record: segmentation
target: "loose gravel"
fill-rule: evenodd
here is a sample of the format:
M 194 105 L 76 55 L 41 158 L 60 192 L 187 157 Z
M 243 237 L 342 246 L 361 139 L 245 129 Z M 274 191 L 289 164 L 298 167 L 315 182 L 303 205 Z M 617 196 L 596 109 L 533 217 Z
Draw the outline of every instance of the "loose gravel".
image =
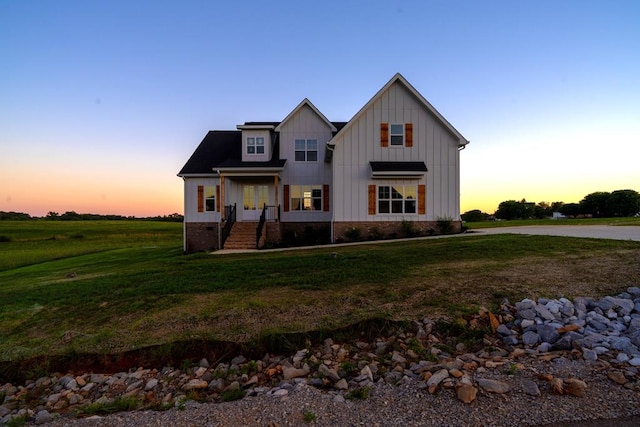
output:
M 81 419 L 60 418 L 52 422 L 51 426 L 221 426 L 443 426 L 523 426 L 596 419 L 610 419 L 640 414 L 640 397 L 637 392 L 624 388 L 608 380 L 602 362 L 589 362 L 561 357 L 548 362 L 532 358 L 524 361 L 526 368 L 514 375 L 497 374 L 492 377 L 513 385 L 515 391 L 505 394 L 492 394 L 479 390 L 477 399 L 467 406 L 456 398 L 454 390 L 444 389 L 432 396 L 422 387 L 419 381 L 407 380 L 396 386 L 378 380 L 368 399 L 351 401 L 301 383 L 293 387 L 287 395 L 280 397 L 261 395 L 224 403 L 207 403 L 187 402 L 183 410 L 175 408 L 164 412 L 138 411 Z M 525 379 L 535 380 L 537 371 L 560 377 L 585 378 L 589 388 L 585 397 L 557 396 L 542 388 L 542 395 L 537 397 L 518 392 Z

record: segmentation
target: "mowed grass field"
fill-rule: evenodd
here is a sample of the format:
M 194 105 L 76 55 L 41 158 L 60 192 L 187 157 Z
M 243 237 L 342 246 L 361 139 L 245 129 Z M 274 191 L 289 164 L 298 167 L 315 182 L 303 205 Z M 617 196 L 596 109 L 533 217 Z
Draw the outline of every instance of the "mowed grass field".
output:
M 204 254 L 182 255 L 182 224 L 139 221 L 24 221 L 16 222 L 0 221 L 0 322 L 0 361 L 37 356 L 88 353 L 108 354 L 152 345 L 194 339 L 248 342 L 269 334 L 339 328 L 369 318 L 418 319 L 424 316 L 456 318 L 477 311 L 480 307 L 495 308 L 504 297 L 514 301 L 527 297 L 585 296 L 600 297 L 640 284 L 640 242 L 519 235 L 461 236 L 310 249 L 220 255 Z

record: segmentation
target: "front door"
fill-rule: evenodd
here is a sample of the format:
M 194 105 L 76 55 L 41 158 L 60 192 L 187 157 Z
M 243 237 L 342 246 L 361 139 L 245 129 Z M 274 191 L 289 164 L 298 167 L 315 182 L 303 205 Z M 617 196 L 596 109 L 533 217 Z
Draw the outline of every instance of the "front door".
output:
M 243 212 L 242 221 L 258 221 L 259 219 L 264 205 L 268 203 L 268 185 L 244 185 L 243 190 Z

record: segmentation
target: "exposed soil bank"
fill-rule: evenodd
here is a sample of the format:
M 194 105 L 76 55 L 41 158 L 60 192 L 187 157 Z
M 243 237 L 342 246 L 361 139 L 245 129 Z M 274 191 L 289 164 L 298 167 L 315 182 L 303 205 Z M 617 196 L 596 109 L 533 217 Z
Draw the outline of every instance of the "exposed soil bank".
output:
M 254 342 L 240 343 L 225 341 L 195 340 L 180 341 L 113 354 L 96 354 L 86 353 L 38 357 L 20 360 L 0 362 L 0 383 L 23 383 L 29 379 L 35 379 L 53 372 L 70 373 L 77 375 L 92 372 L 111 374 L 143 366 L 148 367 L 158 367 L 167 366 L 180 367 L 186 362 L 197 363 L 201 358 L 206 358 L 214 365 L 221 362 L 227 362 L 236 356 L 241 354 L 246 357 L 259 359 L 266 353 L 286 353 L 303 348 L 308 344 L 315 345 L 330 337 L 341 339 L 364 337 L 369 338 L 382 334 L 388 334 L 400 327 L 408 327 L 410 322 L 375 318 L 334 330 L 324 330 L 285 334 L 273 334 L 262 337 Z

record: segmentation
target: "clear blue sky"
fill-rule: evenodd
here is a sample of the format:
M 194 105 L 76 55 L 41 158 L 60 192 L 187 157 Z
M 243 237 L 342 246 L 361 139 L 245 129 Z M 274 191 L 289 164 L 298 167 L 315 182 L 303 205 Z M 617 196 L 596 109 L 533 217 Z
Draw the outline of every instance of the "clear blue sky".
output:
M 0 5 L 0 209 L 43 215 L 52 210 L 147 216 L 182 211 L 182 183 L 176 174 L 209 129 L 233 129 L 242 121 L 281 120 L 306 96 L 332 121 L 347 121 L 398 71 L 404 75 L 471 143 L 462 153 L 462 211 L 478 208 L 492 213 L 500 201 L 511 199 L 576 202 L 590 192 L 631 188 L 640 191 L 640 2 L 636 1 L 232 1 L 57 1 L 5 0 Z

